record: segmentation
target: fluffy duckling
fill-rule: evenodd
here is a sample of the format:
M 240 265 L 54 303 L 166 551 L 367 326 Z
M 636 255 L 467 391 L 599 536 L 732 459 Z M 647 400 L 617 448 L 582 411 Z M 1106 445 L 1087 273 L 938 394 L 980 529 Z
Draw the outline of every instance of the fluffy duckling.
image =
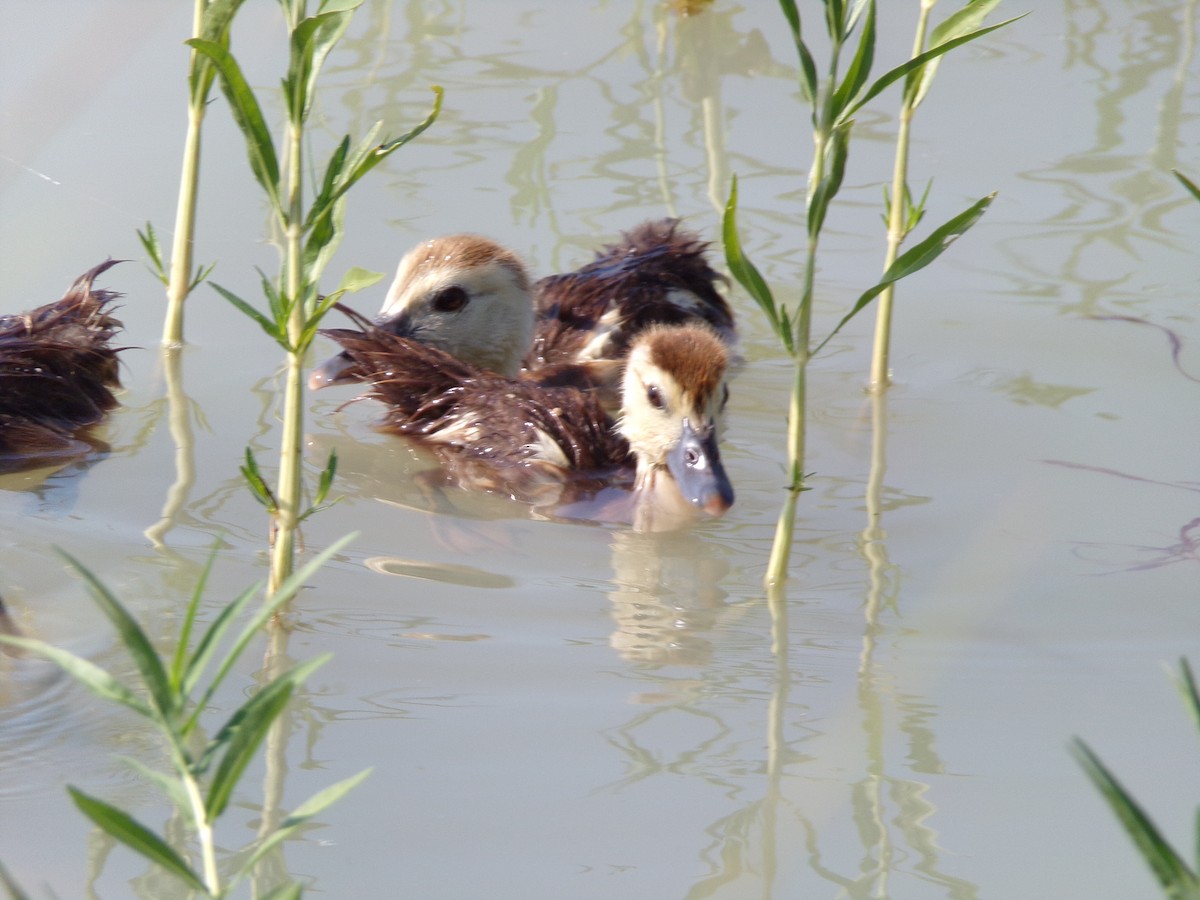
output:
M 532 286 L 522 262 L 509 249 L 478 235 L 453 235 L 428 241 L 406 254 L 375 323 L 384 330 L 442 349 L 478 367 L 509 376 L 520 376 L 544 385 L 561 384 L 604 388 L 605 405 L 617 406 L 623 361 L 636 334 L 654 323 L 707 322 L 728 342 L 734 335 L 733 313 L 715 285 L 723 279 L 705 261 L 707 244 L 672 220 L 643 223 L 598 253 L 594 261 L 573 272 L 544 278 Z M 310 388 L 349 381 L 349 358 L 344 352 L 319 366 L 309 378 Z
M 568 386 L 547 386 L 478 368 L 447 353 L 375 327 L 324 331 L 342 346 L 348 357 L 348 376 L 371 384 L 366 396 L 388 405 L 380 429 L 416 439 L 437 453 L 448 473 L 461 485 L 483 490 L 503 490 L 524 501 L 543 496 L 570 483 L 592 478 L 602 484 L 632 481 L 632 524 L 644 530 L 675 526 L 682 513 L 720 515 L 730 507 L 735 495 L 719 458 L 716 423 L 725 399 L 726 350 L 723 341 L 706 325 L 651 325 L 634 338 L 623 373 L 621 414 L 615 421 L 604 410 L 595 393 Z
M 120 295 L 106 290 L 93 290 L 94 279 L 119 261 L 109 259 L 80 276 L 60 300 L 23 314 L 0 316 L 0 468 L 9 469 L 42 459 L 76 455 L 88 447 L 75 437 L 76 432 L 101 420 L 106 412 L 118 404 L 113 393 L 119 386 L 117 352 L 108 342 L 122 325 L 107 310 L 109 302 Z

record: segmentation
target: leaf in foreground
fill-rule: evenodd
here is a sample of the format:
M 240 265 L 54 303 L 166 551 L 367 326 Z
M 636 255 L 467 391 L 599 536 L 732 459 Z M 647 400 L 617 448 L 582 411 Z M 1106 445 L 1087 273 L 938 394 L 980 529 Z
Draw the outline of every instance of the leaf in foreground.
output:
M 195 890 L 208 894 L 206 886 L 178 854 L 156 835 L 123 811 L 72 786 L 68 786 L 68 791 L 79 809 L 107 834 L 148 859 L 153 861 L 182 880 Z

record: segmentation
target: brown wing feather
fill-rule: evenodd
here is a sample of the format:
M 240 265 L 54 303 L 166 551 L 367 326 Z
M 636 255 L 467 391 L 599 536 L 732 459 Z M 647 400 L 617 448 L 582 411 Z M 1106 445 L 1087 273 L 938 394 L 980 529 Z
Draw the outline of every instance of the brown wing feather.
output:
M 470 365 L 445 352 L 375 328 L 360 332 L 346 329 L 323 331 L 342 346 L 354 364 L 345 374 L 370 386 L 366 396 L 383 402 L 387 408 L 380 427 L 387 431 L 417 438 L 435 447 L 491 462 L 498 467 L 535 462 L 545 458 L 539 451 L 542 435 L 560 449 L 572 472 L 591 472 L 628 464 L 629 446 L 615 433 L 612 421 L 595 398 L 573 387 L 546 387 L 527 380 L 508 378 Z
M 547 277 L 536 284 L 540 319 L 534 342 L 525 364 L 532 370 L 573 360 L 584 345 L 593 338 L 604 316 L 614 310 L 618 321 L 602 356 L 608 359 L 623 359 L 633 338 L 651 324 L 679 324 L 703 319 L 727 339 L 733 338 L 734 322 L 730 307 L 716 286 L 725 280 L 709 266 L 705 255 L 709 245 L 693 233 L 679 227 L 678 219 L 644 223 L 624 235 L 622 241 L 604 248 L 593 262 L 571 273 Z M 673 292 L 688 292 L 696 301 L 683 307 L 671 298 Z
M 119 261 L 109 259 L 80 276 L 60 300 L 24 314 L 0 316 L 0 457 L 31 458 L 72 452 L 84 446 L 72 438 L 75 432 L 100 420 L 117 402 L 113 391 L 119 386 L 118 351 L 109 342 L 121 326 L 106 307 L 119 293 L 93 289 L 94 279 Z

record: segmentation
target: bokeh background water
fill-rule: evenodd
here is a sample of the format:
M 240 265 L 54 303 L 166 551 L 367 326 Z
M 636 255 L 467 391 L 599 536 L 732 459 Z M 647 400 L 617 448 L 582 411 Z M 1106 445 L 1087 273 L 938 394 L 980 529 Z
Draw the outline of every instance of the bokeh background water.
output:
M 287 648 L 293 659 L 334 652 L 297 700 L 286 753 L 250 774 L 220 834 L 231 851 L 254 838 L 264 778 L 282 776 L 284 810 L 331 782 L 373 765 L 371 779 L 285 847 L 284 865 L 316 893 L 339 897 L 1124 897 L 1152 895 L 1152 878 L 1066 750 L 1072 735 L 1085 736 L 1181 847 L 1192 846 L 1196 740 L 1162 665 L 1200 651 L 1197 270 L 1200 211 L 1169 171 L 1200 177 L 1200 98 L 1196 3 L 1060 0 L 948 58 L 916 120 L 912 181 L 933 180 L 928 223 L 941 222 L 992 190 L 1000 193 L 982 222 L 931 267 L 900 286 L 886 427 L 875 444 L 865 384 L 871 317 L 855 321 L 812 366 L 811 491 L 803 497 L 786 604 L 773 615 L 760 586 L 779 505 L 788 368 L 749 298 L 733 290 L 743 332 L 723 450 L 739 499 L 725 519 L 665 537 L 537 520 L 505 499 L 431 493 L 418 476 L 429 461 L 369 426 L 374 413 L 344 389 L 309 397 L 312 467 L 338 449 L 342 500 L 305 528 L 310 551 L 354 530 L 360 534 L 297 601 Z M 73 467 L 0 478 L 0 587 L 21 629 L 123 671 L 128 666 L 54 545 L 81 557 L 166 639 L 213 541 L 220 542 L 207 610 L 265 574 L 265 519 L 236 474 L 245 445 L 269 465 L 276 447 L 279 392 L 277 348 L 205 286 L 188 305 L 184 414 L 172 429 L 158 344 L 164 302 L 133 233 L 147 221 L 171 227 L 183 130 L 188 3 L 54 1 L 8 7 L 0 44 L 0 300 L 8 313 L 55 299 L 75 276 L 109 255 L 131 260 L 105 274 L 102 285 L 124 292 L 123 406 L 99 433 L 110 448 Z M 366 2 L 326 68 L 311 140 L 318 155 L 379 119 L 396 135 L 426 115 L 434 82 L 447 90 L 442 119 L 355 189 L 332 279 L 352 264 L 389 272 L 406 247 L 429 235 L 473 229 L 510 243 L 538 274 L 571 268 L 637 221 L 675 214 L 714 241 L 730 174 L 739 174 L 744 244 L 783 297 L 797 297 L 803 248 L 803 180 L 812 153 L 790 39 L 776 3 L 719 1 L 693 17 L 655 0 Z M 63 790 L 74 783 L 160 824 L 170 817 L 163 799 L 113 757 L 159 758 L 152 735 L 35 660 L 0 657 L 0 858 L 33 896 L 172 896 L 171 884 L 91 831 Z M 886 93 L 858 116 L 843 197 L 831 215 L 821 261 L 818 334 L 877 276 L 883 251 L 880 189 L 890 170 L 896 96 Z M 220 284 L 249 296 L 278 259 L 240 141 L 219 98 L 206 122 L 197 252 Z M 277 4 L 247 3 L 234 28 L 234 49 L 276 115 L 285 44 Z M 901 60 L 910 44 L 917 3 L 881 3 L 878 71 Z M 883 476 L 881 531 L 864 534 L 872 449 Z M 249 659 L 213 719 L 255 683 Z M 821 32 L 819 5 L 801 3 L 809 35 Z M 354 299 L 365 313 L 379 305 L 382 287 Z

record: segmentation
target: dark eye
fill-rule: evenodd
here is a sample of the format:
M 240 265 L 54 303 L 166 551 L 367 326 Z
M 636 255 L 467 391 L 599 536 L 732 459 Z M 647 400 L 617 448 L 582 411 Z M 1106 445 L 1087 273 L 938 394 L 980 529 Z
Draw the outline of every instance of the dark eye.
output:
M 665 405 L 659 386 L 652 385 L 647 388 L 647 399 L 653 408 L 661 411 Z
M 431 305 L 434 310 L 441 312 L 457 312 L 467 305 L 469 297 L 466 291 L 458 286 L 449 286 L 438 292 L 431 301 Z

